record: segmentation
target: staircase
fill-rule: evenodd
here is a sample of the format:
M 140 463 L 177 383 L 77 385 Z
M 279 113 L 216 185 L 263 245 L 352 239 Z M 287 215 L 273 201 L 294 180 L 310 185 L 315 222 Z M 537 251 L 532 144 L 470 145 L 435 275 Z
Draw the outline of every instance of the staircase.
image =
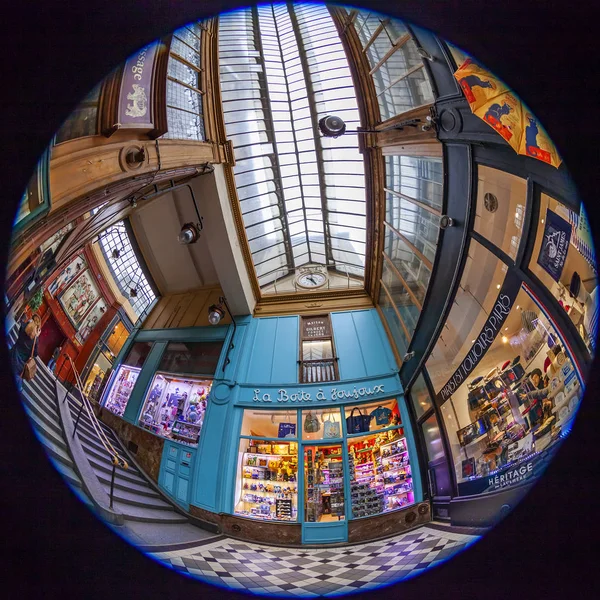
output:
M 54 377 L 43 363 L 37 358 L 38 367 L 35 378 L 31 381 L 23 381 L 23 387 L 22 398 L 26 413 L 29 417 L 35 433 L 45 450 L 54 466 L 69 484 L 74 492 L 88 507 L 93 508 L 93 504 L 85 492 L 82 482 L 69 450 L 59 413 Z
M 115 473 L 113 501 L 113 509 L 123 514 L 125 521 L 133 521 L 162 524 L 171 524 L 188 523 L 188 518 L 176 511 L 174 505 L 164 499 L 155 486 L 133 463 L 131 458 L 111 429 L 104 424 L 100 423 L 109 440 L 121 456 L 125 457 L 129 465 L 127 470 L 117 467 Z M 110 495 L 111 476 L 113 467 L 108 455 L 98 438 L 85 411 L 83 409 L 76 432 L 82 447 L 92 469 L 106 493 Z M 79 411 L 79 400 L 69 393 L 68 398 L 69 407 L 73 421 L 76 421 Z

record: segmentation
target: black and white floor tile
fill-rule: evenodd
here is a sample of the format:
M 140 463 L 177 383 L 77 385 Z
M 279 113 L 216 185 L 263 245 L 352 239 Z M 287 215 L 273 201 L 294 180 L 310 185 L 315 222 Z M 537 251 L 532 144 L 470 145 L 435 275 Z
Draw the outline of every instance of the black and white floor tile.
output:
M 214 542 L 182 550 L 152 553 L 152 557 L 165 562 L 176 570 L 197 577 L 206 582 L 259 595 L 298 597 L 336 596 L 378 588 L 415 576 L 430 567 L 445 561 L 453 555 L 476 541 L 479 536 L 453 532 L 449 528 L 424 526 L 418 529 L 381 541 L 335 548 L 281 548 L 224 538 Z

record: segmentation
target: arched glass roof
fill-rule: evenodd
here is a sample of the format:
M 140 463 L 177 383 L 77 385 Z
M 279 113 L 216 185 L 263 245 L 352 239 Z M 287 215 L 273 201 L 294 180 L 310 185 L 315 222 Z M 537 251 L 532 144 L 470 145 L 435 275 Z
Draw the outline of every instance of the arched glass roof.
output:
M 289 274 L 302 265 L 319 264 L 346 274 L 363 278 L 366 252 L 366 204 L 363 159 L 359 152 L 357 135 L 349 133 L 338 139 L 321 137 L 317 122 L 325 115 L 334 114 L 344 119 L 350 132 L 360 125 L 355 91 L 346 56 L 331 16 L 325 6 L 310 4 L 270 4 L 222 15 L 219 19 L 219 49 L 221 88 L 227 136 L 233 142 L 236 162 L 234 173 L 246 232 L 260 287 Z

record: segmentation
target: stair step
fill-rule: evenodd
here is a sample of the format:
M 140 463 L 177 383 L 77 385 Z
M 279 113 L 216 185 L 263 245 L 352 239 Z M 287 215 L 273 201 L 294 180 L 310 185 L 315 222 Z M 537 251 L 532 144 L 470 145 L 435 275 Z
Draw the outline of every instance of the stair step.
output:
M 78 427 L 82 427 L 85 432 L 95 440 L 97 437 L 97 433 L 93 428 L 89 418 L 84 407 L 80 417 Z M 101 423 L 100 422 L 100 427 L 104 432 L 109 440 L 114 444 L 118 442 L 113 432 Z M 79 412 L 79 408 L 75 408 L 71 404 L 70 409 L 72 418 L 74 423 L 76 421 Z
M 119 478 L 118 474 L 116 474 L 114 483 L 115 489 L 120 489 L 137 493 L 139 495 L 143 495 L 151 497 L 156 497 L 157 495 L 153 488 L 146 483 L 135 483 Z M 110 475 L 102 471 L 94 469 L 99 481 L 110 490 Z
M 42 409 L 29 397 L 25 394 L 23 394 L 23 403 L 27 414 L 34 413 L 40 422 L 44 423 L 44 428 L 52 430 L 57 435 L 61 437 L 63 436 L 63 431 L 59 421 L 51 417 Z
M 72 468 L 74 467 L 73 462 L 70 456 L 66 451 L 55 444 L 40 431 L 39 430 L 35 432 L 42 445 L 43 443 L 44 448 L 48 454 L 60 462 Z
M 24 387 L 29 387 L 36 388 L 42 397 L 48 398 L 53 400 L 53 405 L 55 402 L 56 394 L 54 386 L 49 385 L 49 384 L 36 374 L 36 377 L 31 381 L 24 381 Z
M 36 413 L 31 410 L 28 406 L 24 406 L 27 414 L 33 423 L 35 432 L 40 431 L 47 437 L 57 445 L 66 451 L 67 447 L 66 443 L 62 435 L 58 435 L 53 429 L 48 428 L 44 422 L 38 417 Z
M 80 430 L 80 428 L 78 425 L 77 432 L 78 436 L 83 445 L 86 447 L 86 452 L 88 448 L 93 452 L 90 453 L 95 453 L 101 456 L 106 456 L 106 450 L 101 442 L 97 438 L 93 438 L 84 431 Z M 113 443 L 113 447 L 121 454 L 121 449 L 117 445 Z
M 73 468 L 62 463 L 56 460 L 52 460 L 53 464 L 59 473 L 65 478 L 68 483 L 77 488 L 82 488 L 82 483 L 80 478 Z
M 115 487 L 114 492 L 114 500 L 125 504 L 163 510 L 173 511 L 174 509 L 172 505 L 166 502 L 157 494 L 153 497 L 137 494 L 135 492 Z M 105 485 L 107 494 L 110 494 L 110 484 Z
M 29 385 L 29 382 L 24 382 L 23 391 L 31 401 L 38 405 L 49 415 L 59 421 L 59 414 L 56 402 L 55 396 L 46 394 L 46 393 L 42 387 Z
M 141 507 L 123 503 L 115 499 L 112 507 L 124 514 L 126 520 L 143 522 L 164 523 L 188 523 L 187 517 L 172 510 L 164 510 L 152 508 Z
M 94 447 L 90 447 L 86 440 L 79 438 L 85 453 L 88 458 L 93 458 L 98 461 L 102 461 L 112 468 L 112 463 L 111 459 L 104 448 L 103 446 L 101 451 Z M 132 473 L 136 475 L 141 475 L 138 469 L 133 465 L 129 465 L 128 472 Z M 128 459 L 125 457 L 126 461 Z
M 88 454 L 88 459 L 95 471 L 99 470 L 105 473 L 110 477 L 112 472 L 112 465 L 98 460 Z M 136 484 L 145 483 L 144 479 L 136 474 L 129 472 L 117 467 L 115 474 L 123 479 Z

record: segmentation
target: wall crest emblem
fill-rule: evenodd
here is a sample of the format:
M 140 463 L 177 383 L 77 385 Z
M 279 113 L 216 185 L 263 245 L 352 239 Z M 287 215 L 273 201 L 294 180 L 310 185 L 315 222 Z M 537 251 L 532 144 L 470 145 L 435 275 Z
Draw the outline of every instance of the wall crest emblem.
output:
M 148 102 L 146 92 L 144 88 L 137 84 L 132 84 L 133 92 L 127 94 L 127 99 L 133 102 L 127 105 L 126 115 L 134 118 L 143 117 L 147 112 Z

